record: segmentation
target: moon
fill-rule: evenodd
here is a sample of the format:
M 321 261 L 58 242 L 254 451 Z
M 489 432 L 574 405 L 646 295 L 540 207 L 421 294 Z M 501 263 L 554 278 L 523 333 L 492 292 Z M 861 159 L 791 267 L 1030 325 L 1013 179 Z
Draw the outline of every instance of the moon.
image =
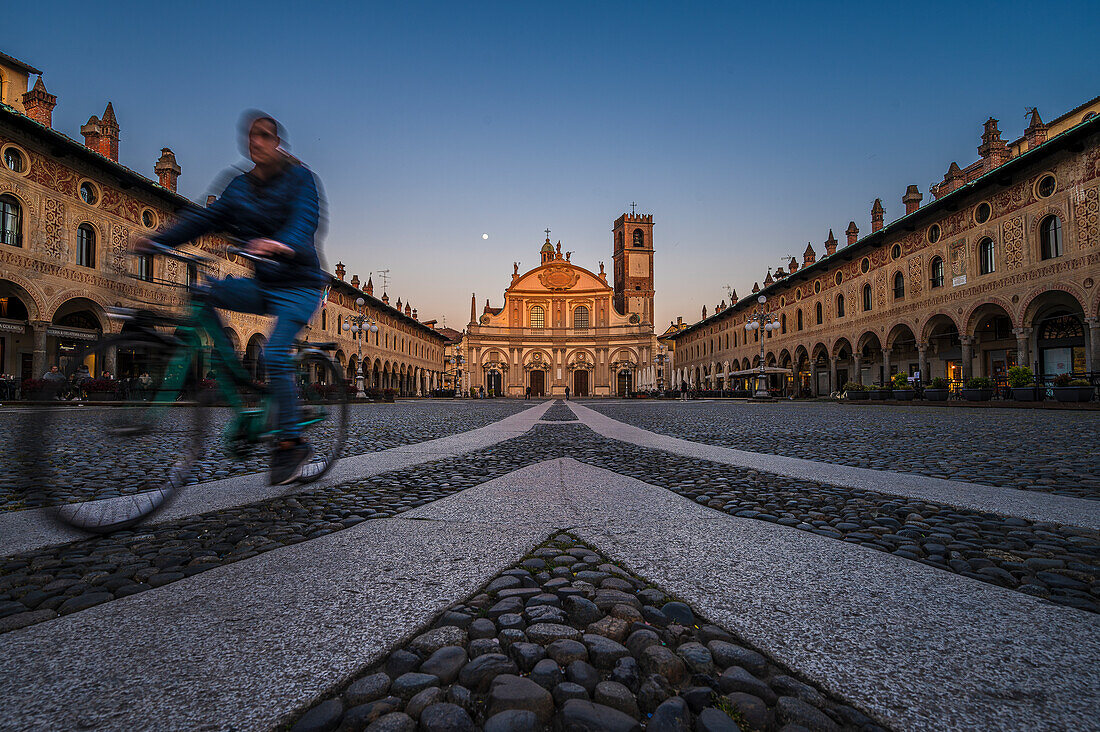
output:
M 483 240 L 487 240 L 489 237 L 488 233 L 483 233 L 481 236 Z

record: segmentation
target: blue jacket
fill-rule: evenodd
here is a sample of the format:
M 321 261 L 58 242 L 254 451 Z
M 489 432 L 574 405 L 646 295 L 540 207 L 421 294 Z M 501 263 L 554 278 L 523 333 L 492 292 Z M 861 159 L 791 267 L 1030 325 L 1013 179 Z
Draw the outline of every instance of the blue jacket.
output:
M 242 239 L 269 238 L 291 247 L 295 253 L 287 258 L 256 266 L 256 279 L 271 286 L 288 287 L 304 286 L 321 287 L 327 278 L 321 267 L 315 241 L 319 218 L 318 189 L 313 174 L 303 165 L 289 162 L 278 175 L 264 182 L 249 173 L 235 176 L 218 199 L 206 208 L 190 208 L 183 212 L 178 223 L 153 237 L 159 243 L 170 246 L 178 246 L 208 233 L 222 231 Z

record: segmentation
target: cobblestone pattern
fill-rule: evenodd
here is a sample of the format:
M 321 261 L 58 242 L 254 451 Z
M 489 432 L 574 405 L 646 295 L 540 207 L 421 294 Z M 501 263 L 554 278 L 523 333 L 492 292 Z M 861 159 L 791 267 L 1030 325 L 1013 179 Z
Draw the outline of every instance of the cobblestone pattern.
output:
M 621 731 L 636 730 L 769 730 L 790 729 L 879 731 L 883 729 L 860 711 L 806 684 L 720 627 L 708 623 L 687 606 L 616 565 L 567 534 L 560 534 L 488 583 L 479 593 L 442 613 L 435 623 L 344 687 L 305 712 L 291 728 L 291 732 L 343 729 L 402 729 L 423 731 L 576 729 Z
M 561 400 L 557 401 L 546 411 L 541 419 L 545 421 L 579 421 L 576 414 Z
M 39 483 L 42 445 L 26 444 L 19 431 L 31 414 L 24 410 L 0 411 L 0 434 L 8 435 L 6 446 L 15 460 L 29 461 L 29 470 L 6 470 L 0 473 L 0 510 L 19 510 L 69 500 L 112 497 L 149 489 L 145 481 L 159 477 L 158 468 L 170 467 L 186 437 L 188 408 L 168 409 L 155 436 L 116 442 L 113 446 L 96 438 L 101 418 L 113 416 L 108 407 L 71 408 L 58 412 L 56 422 L 49 427 L 51 433 L 64 435 L 65 451 L 51 459 L 59 461 L 53 468 L 66 478 L 64 487 L 53 495 Z M 344 456 L 369 453 L 439 438 L 483 427 L 531 406 L 511 400 L 487 400 L 474 403 L 443 401 L 351 405 Z M 193 482 L 202 482 L 268 470 L 269 460 L 266 449 L 257 444 L 238 460 L 227 455 L 222 436 L 233 414 L 228 408 L 207 409 L 205 450 L 198 462 Z M 87 435 L 85 450 L 78 449 Z M 326 439 L 307 434 L 307 439 Z
M 0 560 L 0 633 L 154 587 L 275 548 L 322 536 L 370 518 L 389 517 L 544 459 L 569 457 L 674 491 L 701 504 L 733 515 L 779 524 L 854 543 L 1091 612 L 1100 612 L 1100 533 L 1055 526 L 740 469 L 602 438 L 583 425 L 537 425 L 532 432 L 486 449 L 338 486 L 205 514 L 152 527 L 47 548 Z
M 630 403 L 601 401 L 584 404 L 606 416 L 653 432 L 697 442 L 755 452 L 782 455 L 879 470 L 887 470 L 1100 500 L 1100 463 L 1094 452 L 1100 441 L 1100 413 L 1023 409 L 961 409 L 818 403 L 747 404 L 731 402 L 652 402 Z

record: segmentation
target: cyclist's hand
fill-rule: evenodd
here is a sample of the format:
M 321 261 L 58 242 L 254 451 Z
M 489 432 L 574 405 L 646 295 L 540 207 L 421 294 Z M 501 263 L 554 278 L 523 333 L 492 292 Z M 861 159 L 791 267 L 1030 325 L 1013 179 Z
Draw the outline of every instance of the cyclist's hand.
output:
M 131 242 L 131 247 L 135 253 L 141 254 L 142 253 L 146 253 L 152 251 L 153 242 L 148 238 L 138 236 L 140 237 L 134 237 Z
M 272 239 L 261 238 L 251 240 L 248 245 L 248 251 L 259 256 L 270 257 L 276 256 L 285 257 L 295 254 L 292 248 Z

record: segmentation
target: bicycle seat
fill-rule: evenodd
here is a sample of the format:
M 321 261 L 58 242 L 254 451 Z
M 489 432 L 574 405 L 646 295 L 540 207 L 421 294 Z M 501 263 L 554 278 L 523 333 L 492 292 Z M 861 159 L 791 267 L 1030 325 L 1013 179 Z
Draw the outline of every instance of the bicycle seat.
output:
M 298 348 L 305 348 L 323 351 L 332 351 L 337 350 L 338 346 L 337 342 L 319 342 L 297 341 Z

